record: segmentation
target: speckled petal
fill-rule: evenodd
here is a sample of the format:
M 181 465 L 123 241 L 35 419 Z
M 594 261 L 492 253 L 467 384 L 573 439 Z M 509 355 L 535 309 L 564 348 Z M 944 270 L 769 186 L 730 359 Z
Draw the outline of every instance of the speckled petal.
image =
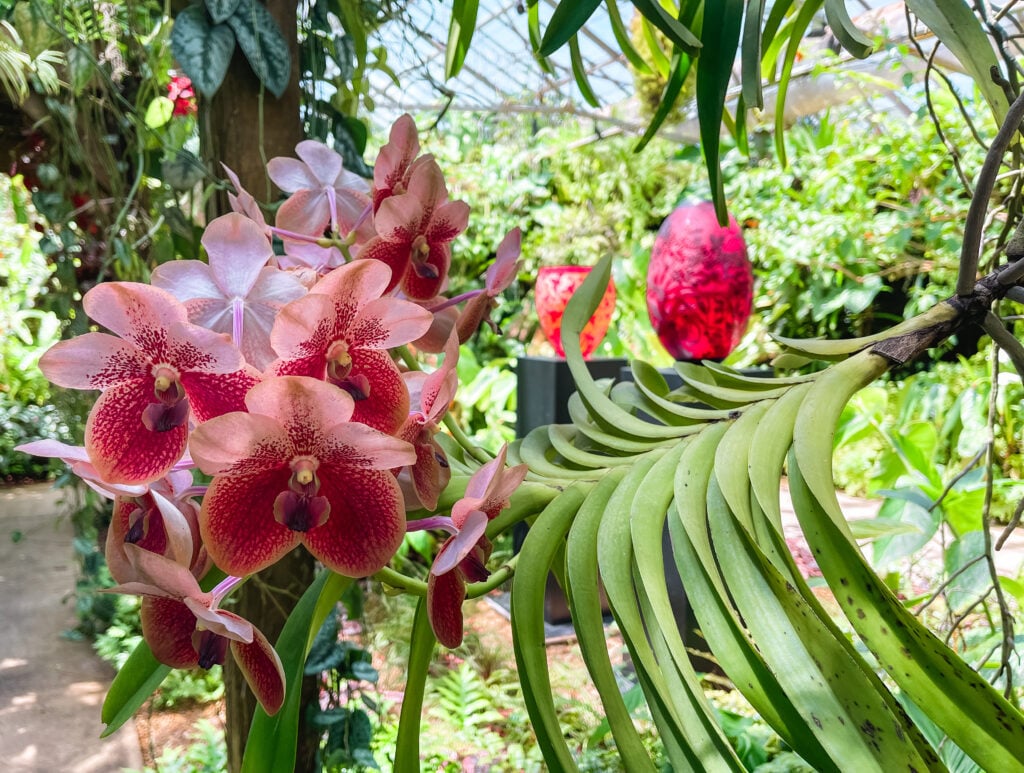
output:
M 58 386 L 77 389 L 103 389 L 148 374 L 151 366 L 148 357 L 130 342 L 105 333 L 87 333 L 73 339 L 59 342 L 50 348 L 40 359 L 39 366 L 46 378 Z
M 353 402 L 350 396 L 342 390 L 325 382 L 303 377 L 278 377 L 264 381 L 250 392 L 246 401 L 250 413 L 274 418 L 285 430 L 296 454 L 319 454 L 323 448 L 325 431 L 333 425 L 342 424 L 351 418 L 353 410 Z
M 340 467 L 321 467 L 318 473 L 321 484 L 319 494 L 328 498 L 331 504 L 330 516 L 324 524 L 305 533 L 303 540 L 310 552 L 330 569 L 349 577 L 363 577 L 374 573 L 387 564 L 401 544 L 405 531 L 404 505 L 398 484 L 391 472 Z
M 352 359 L 352 373 L 365 375 L 371 386 L 369 396 L 365 399 L 356 401 L 351 420 L 363 423 L 388 434 L 393 434 L 404 422 L 409 412 L 409 396 L 400 372 L 388 353 L 383 351 L 357 349 L 350 352 Z
M 192 668 L 197 666 L 199 657 L 192 643 L 192 635 L 195 630 L 196 618 L 183 602 L 173 599 L 155 598 L 149 597 L 142 600 L 140 613 L 143 635 L 157 661 L 174 668 Z
M 190 451 L 197 466 L 208 475 L 235 474 L 255 474 L 283 466 L 293 454 L 293 447 L 278 420 L 269 416 L 240 412 L 233 412 L 210 420 L 198 426 L 189 439 Z
M 200 528 L 204 545 L 215 564 L 226 573 L 237 576 L 247 576 L 271 565 L 299 543 L 301 536 L 274 520 L 273 503 L 278 494 L 287 489 L 291 473 L 286 465 L 275 470 L 249 475 L 215 476 L 204 498 L 200 515 Z
M 465 600 L 466 590 L 465 581 L 459 569 L 440 575 L 429 574 L 426 599 L 428 615 L 434 633 L 440 643 L 449 648 L 459 647 L 463 639 L 463 614 L 462 607 Z
M 101 394 L 89 415 L 86 427 L 85 443 L 91 462 L 103 479 L 115 483 L 146 483 L 154 481 L 165 475 L 182 455 L 187 445 L 188 427 L 184 424 L 164 432 L 154 432 L 143 426 L 142 415 L 147 406 L 155 402 L 154 381 L 150 378 L 134 380 L 111 388 Z
M 83 299 L 84 308 L 90 318 L 120 336 L 135 343 L 140 349 L 156 361 L 162 360 L 166 355 L 166 332 L 174 323 L 187 323 L 187 313 L 183 305 L 170 293 L 147 284 L 127 282 L 108 282 L 97 285 L 87 292 Z
M 260 380 L 260 375 L 252 368 L 247 367 L 230 373 L 185 372 L 181 374 L 181 382 L 190 401 L 197 422 L 205 422 L 217 416 L 236 411 L 245 411 L 245 396 Z
M 283 704 L 286 686 L 284 671 L 279 656 L 261 631 L 253 628 L 254 637 L 252 643 L 246 644 L 235 641 L 231 641 L 231 651 L 238 666 L 257 699 L 268 715 L 275 715 Z M 221 612 L 226 615 L 232 613 Z

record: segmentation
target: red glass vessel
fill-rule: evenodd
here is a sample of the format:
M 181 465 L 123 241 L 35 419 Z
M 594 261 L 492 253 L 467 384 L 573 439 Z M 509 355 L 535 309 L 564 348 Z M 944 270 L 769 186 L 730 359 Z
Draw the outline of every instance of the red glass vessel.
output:
M 573 293 L 583 282 L 591 271 L 591 267 L 569 266 L 539 268 L 535 286 L 535 301 L 541 328 L 560 358 L 565 356 L 561 341 L 561 325 L 565 307 Z M 616 294 L 613 282 L 609 281 L 608 287 L 596 311 L 582 331 L 580 343 L 584 359 L 588 358 L 596 349 L 608 330 L 615 304 Z
M 719 226 L 712 202 L 683 205 L 674 210 L 662 224 L 654 245 L 648 270 L 647 301 L 650 318 L 659 339 L 674 359 L 691 361 L 723 359 L 737 346 L 745 330 L 752 310 L 753 276 L 742 234 L 736 221 L 731 216 L 726 227 Z

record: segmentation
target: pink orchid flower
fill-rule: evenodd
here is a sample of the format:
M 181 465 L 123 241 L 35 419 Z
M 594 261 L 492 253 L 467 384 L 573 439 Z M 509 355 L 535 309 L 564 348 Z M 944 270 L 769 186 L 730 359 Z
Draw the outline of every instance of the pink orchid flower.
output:
M 431 155 L 418 156 L 420 151 L 417 128 L 410 114 L 402 114 L 391 127 L 388 143 L 382 147 L 374 165 L 374 183 L 372 193 L 373 213 L 378 211 L 381 203 L 388 197 L 402 194 L 407 191 L 410 177 L 416 167 L 425 163 L 432 159 Z
M 41 357 L 40 368 L 51 382 L 67 388 L 103 390 L 88 417 L 84 442 L 92 465 L 103 480 L 113 483 L 144 484 L 161 478 L 180 459 L 186 448 L 190 410 L 199 423 L 224 412 L 241 409 L 245 393 L 259 379 L 257 374 L 246 366 L 240 352 L 223 335 L 189 323 L 186 308 L 169 293 L 142 283 L 112 282 L 96 286 L 87 293 L 83 301 L 86 312 L 95 321 L 117 334 L 90 333 L 54 345 Z
M 354 173 L 344 169 L 342 155 L 316 140 L 306 140 L 296 145 L 296 153 L 300 158 L 274 157 L 267 165 L 268 174 L 273 182 L 290 196 L 278 210 L 276 221 L 277 228 L 306 236 L 322 236 L 329 224 L 332 233 L 348 234 L 363 217 L 370 205 L 368 182 Z
M 406 502 L 407 508 L 420 506 L 430 510 L 435 510 L 440 492 L 446 487 L 450 479 L 450 470 L 445 453 L 434 437 L 438 429 L 438 423 L 447 411 L 455 396 L 458 385 L 456 367 L 458 359 L 458 341 L 453 335 L 447 344 L 444 363 L 429 375 L 420 371 L 411 371 L 402 374 L 409 391 L 412 404 L 416 406 L 395 436 L 412 443 L 416 451 L 416 461 L 409 469 L 415 503 Z
M 239 580 L 232 576 L 211 592 L 203 592 L 193 574 L 184 566 L 171 559 L 128 543 L 124 548 L 133 571 L 132 579 L 112 588 L 111 592 L 144 596 L 140 612 L 144 637 L 158 661 L 175 668 L 209 667 L 224 663 L 229 646 L 236 663 L 265 711 L 272 716 L 284 703 L 285 677 L 279 657 L 265 636 L 248 621 L 233 613 L 217 608 L 224 596 Z
M 211 330 L 231 335 L 248 363 L 260 370 L 265 369 L 276 357 L 270 343 L 270 332 L 278 312 L 285 304 L 306 294 L 306 289 L 298 279 L 289 273 L 267 265 L 274 255 L 269 241 L 256 223 L 235 212 L 215 219 L 206 228 L 201 241 L 209 256 L 209 264 L 195 259 L 163 263 L 152 272 L 152 285 L 168 291 L 185 304 L 191 322 Z
M 363 245 L 360 258 L 381 260 L 392 268 L 392 278 L 387 290 L 398 287 L 412 300 L 424 300 L 435 297 L 444 287 L 451 259 L 450 242 L 468 226 L 469 206 L 463 201 L 450 201 L 442 172 L 432 158 L 411 171 L 407 192 L 384 199 L 373 219 L 378 235 Z
M 349 420 L 356 406 L 348 393 L 328 383 L 307 377 L 270 378 L 253 388 L 245 398 L 249 413 L 235 413 L 212 419 L 196 429 L 191 440 L 191 453 L 202 471 L 214 476 L 201 506 L 200 525 L 204 543 L 215 563 L 229 574 L 248 575 L 273 563 L 300 543 L 328 568 L 350 577 L 368 576 L 385 566 L 401 543 L 405 529 L 404 505 L 392 469 L 414 463 L 416 454 L 410 444 Z
M 495 262 L 486 270 L 484 289 L 469 300 L 459 317 L 456 326 L 460 342 L 465 343 L 476 331 L 497 304 L 495 299 L 510 286 L 517 275 L 522 263 L 519 259 L 521 252 L 521 232 L 519 228 L 514 228 L 505 237 L 497 249 Z
M 428 578 L 427 589 L 427 609 L 432 628 L 439 642 L 451 649 L 460 645 L 463 638 L 463 622 L 462 607 L 466 594 L 466 582 L 483 582 L 489 575 L 485 565 L 492 547 L 485 534 L 487 524 L 509 505 L 511 495 L 525 478 L 527 467 L 521 464 L 510 468 L 504 467 L 508 446 L 504 446 L 495 459 L 481 467 L 470 479 L 464 496 L 452 507 L 451 522 L 455 534 L 444 543 L 436 556 Z
M 390 270 L 381 262 L 360 260 L 337 268 L 318 282 L 307 295 L 286 305 L 279 314 L 271 334 L 272 344 L 280 358 L 268 368 L 273 375 L 301 375 L 325 380 L 346 390 L 356 401 L 353 419 L 389 434 L 394 433 L 408 416 L 409 398 L 399 370 L 387 350 L 417 338 L 430 326 L 431 314 L 415 304 L 390 297 L 381 297 L 389 282 Z

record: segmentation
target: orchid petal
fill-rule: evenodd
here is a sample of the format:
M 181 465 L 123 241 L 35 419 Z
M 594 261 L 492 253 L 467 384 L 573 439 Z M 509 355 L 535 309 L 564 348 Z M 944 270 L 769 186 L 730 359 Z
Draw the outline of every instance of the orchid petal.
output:
M 486 270 L 486 282 L 487 294 L 493 297 L 501 293 L 509 286 L 516 276 L 520 267 L 519 258 L 521 254 L 521 230 L 517 227 L 509 231 L 500 244 L 497 249 L 495 262 Z
M 213 633 L 231 640 L 248 644 L 252 642 L 254 637 L 254 626 L 248 621 L 232 613 L 216 609 L 211 609 L 208 603 L 203 603 L 191 598 L 185 598 L 184 603 L 195 616 L 198 622 L 198 626 Z
M 467 557 L 484 535 L 488 522 L 487 514 L 477 509 L 469 513 L 458 533 L 446 542 L 443 550 L 439 552 L 431 568 L 431 574 L 439 575 L 452 571 Z
M 463 641 L 463 615 L 462 608 L 466 594 L 465 580 L 458 570 L 439 575 L 431 573 L 428 577 L 426 598 L 428 617 L 435 635 L 441 644 L 450 648 L 458 647 Z
M 267 173 L 271 180 L 280 188 L 287 193 L 294 193 L 301 190 L 317 189 L 322 186 L 308 165 L 296 159 L 287 157 L 276 157 L 271 159 L 267 165 Z
M 329 569 L 349 577 L 365 577 L 378 571 L 389 562 L 401 544 L 405 531 L 404 505 L 398 485 L 391 472 L 321 465 L 319 472 L 321 484 L 319 493 L 331 502 L 331 511 L 327 521 L 303 534 L 302 539 L 309 551 Z
M 233 210 L 248 217 L 258 224 L 266 232 L 267 224 L 262 211 L 251 194 L 243 188 L 236 173 L 228 167 L 222 163 L 221 165 L 236 191 L 236 195 L 228 194 L 229 202 Z
M 407 240 L 389 241 L 377 236 L 370 240 L 362 249 L 358 263 L 364 260 L 370 260 L 386 264 L 392 270 L 392 278 L 387 288 L 388 292 L 398 285 L 408 269 L 411 259 L 411 250 L 412 236 Z
M 292 454 L 317 454 L 322 447 L 327 428 L 347 422 L 352 415 L 354 407 L 352 398 L 342 390 L 326 382 L 304 377 L 279 377 L 266 380 L 252 389 L 247 396 L 246 404 L 251 414 L 271 417 L 283 427 L 293 445 Z
M 415 444 L 417 458 L 415 463 L 410 467 L 416 498 L 428 509 L 433 511 L 436 507 L 440 493 L 447 485 L 451 477 L 451 471 L 443 451 L 431 437 L 429 442 L 420 442 Z
M 105 333 L 87 333 L 73 339 L 56 343 L 40 357 L 39 366 L 48 380 L 59 386 L 78 389 L 104 389 L 148 374 L 150 369 L 149 359 L 132 343 Z
M 300 543 L 300 534 L 289 529 L 276 521 L 273 512 L 273 503 L 278 494 L 287 489 L 291 473 L 286 465 L 278 469 L 254 474 L 236 474 L 213 478 L 203 501 L 200 516 L 200 528 L 204 545 L 215 564 L 226 573 L 237 576 L 246 576 L 261 570 L 274 563 Z
M 467 229 L 470 210 L 468 204 L 462 201 L 451 201 L 442 205 L 435 210 L 431 218 L 430 223 L 426 230 L 425 235 L 429 243 L 442 242 L 449 242 Z
M 403 114 L 392 125 L 389 136 L 389 141 L 380 151 L 374 167 L 374 185 L 385 195 L 389 195 L 394 186 L 400 181 L 419 152 L 420 148 L 417 129 L 410 114 Z
M 433 313 L 434 318 L 430 328 L 422 337 L 412 342 L 414 347 L 425 352 L 438 353 L 442 351 L 453 330 L 461 319 L 458 309 L 452 306 Z M 429 308 L 432 304 L 428 300 L 425 304 Z
M 447 281 L 448 270 L 451 262 L 450 247 L 445 243 L 431 243 L 429 253 L 423 265 L 430 267 L 434 275 L 430 276 L 423 275 L 414 270 L 406 270 L 401 285 L 402 291 L 412 300 L 424 301 L 435 296 L 442 291 Z
M 425 211 L 432 211 L 447 200 L 448 194 L 443 172 L 435 160 L 431 159 L 410 170 L 408 189 L 408 194 L 421 202 Z
M 339 267 L 325 276 L 311 289 L 311 293 L 330 296 L 333 300 L 357 307 L 379 298 L 386 291 L 392 278 L 390 268 L 385 264 L 378 261 L 362 259 Z
M 298 143 L 295 149 L 297 155 L 307 166 L 311 175 L 316 178 L 319 187 L 333 186 L 334 181 L 341 173 L 343 169 L 343 160 L 341 155 L 321 142 L 314 140 L 305 140 Z
M 387 470 L 412 464 L 417 460 L 413 446 L 409 443 L 356 422 L 345 422 L 329 428 L 324 433 L 325 447 L 321 457 L 321 464 L 358 467 L 368 469 Z
M 215 219 L 208 224 L 201 240 L 209 255 L 210 270 L 224 296 L 230 298 L 234 296 L 245 297 L 253 287 L 261 271 L 274 254 L 269 242 L 260 227 L 250 219 L 236 213 L 231 213 Z
M 244 410 L 245 395 L 260 381 L 259 373 L 247 366 L 236 371 L 227 373 L 185 372 L 181 374 L 181 382 L 189 398 L 197 422 L 205 422 L 217 416 L 236 411 Z
M 188 432 L 187 426 L 183 424 L 163 432 L 152 432 L 143 425 L 142 416 L 145 409 L 155 401 L 152 377 L 132 381 L 112 387 L 101 394 L 91 411 L 86 425 L 85 445 L 93 465 L 103 479 L 115 483 L 141 484 L 157 480 L 169 471 L 185 450 Z
M 182 512 L 172 503 L 155 491 L 150 493 L 162 519 L 162 525 L 167 541 L 167 546 L 163 554 L 179 565 L 190 568 L 194 554 L 193 534 L 191 526 Z
M 215 282 L 209 265 L 199 260 L 182 260 L 161 264 L 154 269 L 151 275 L 152 285 L 164 290 L 183 302 L 195 299 L 223 298 L 224 292 Z
M 185 322 L 171 324 L 166 332 L 166 358 L 154 359 L 154 363 L 163 361 L 170 364 L 182 373 L 189 371 L 213 374 L 227 374 L 240 370 L 244 365 L 244 360 L 239 350 L 234 346 L 229 337 L 224 334 Z
M 280 309 L 271 332 L 271 345 L 282 360 L 317 358 L 318 362 L 310 365 L 321 378 L 326 366 L 324 355 L 337 334 L 336 305 L 329 297 L 313 292 L 288 303 Z M 351 313 L 355 313 L 354 306 Z
M 425 214 L 423 201 L 410 193 L 390 197 L 383 201 L 374 218 L 374 224 L 378 236 L 387 241 L 410 245 L 415 238 L 421 231 Z
M 372 386 L 369 396 L 356 402 L 351 421 L 363 423 L 388 434 L 395 432 L 405 420 L 409 411 L 409 398 L 400 372 L 388 353 L 383 351 L 358 349 L 351 352 L 353 373 L 364 375 Z
M 276 468 L 292 451 L 291 443 L 279 422 L 270 416 L 253 413 L 233 412 L 211 419 L 197 427 L 189 440 L 190 450 L 199 468 L 208 475 L 231 473 L 255 474 Z
M 245 644 L 231 640 L 231 650 L 236 663 L 263 709 L 267 714 L 272 716 L 278 712 L 283 704 L 285 695 L 285 675 L 279 656 L 260 630 L 253 628 L 253 643 Z M 227 615 L 232 613 L 222 612 Z
M 321 237 L 331 221 L 330 205 L 326 194 L 321 189 L 311 190 L 302 189 L 293 193 L 278 209 L 275 220 L 277 228 L 305 235 Z
M 198 655 L 192 643 L 192 637 L 195 630 L 195 616 L 181 601 L 161 598 L 145 598 L 141 604 L 140 613 L 143 635 L 157 661 L 174 668 L 192 668 L 198 665 Z
M 181 599 L 190 598 L 208 604 L 212 601 L 212 596 L 202 591 L 197 581 L 188 568 L 165 556 L 144 549 L 135 544 L 125 543 L 124 548 L 125 554 L 135 571 L 139 581 L 159 588 L 171 597 Z
M 361 347 L 377 349 L 389 349 L 409 342 L 423 335 L 429 328 L 433 319 L 432 313 L 417 304 L 390 297 L 384 297 L 368 302 L 358 313 L 350 328 L 348 339 Z
M 125 339 L 131 341 L 152 358 L 160 359 L 164 358 L 165 331 L 174 324 L 187 322 L 187 313 L 183 305 L 170 293 L 147 284 L 124 282 L 108 282 L 97 285 L 87 292 L 83 299 L 84 309 L 91 319 Z

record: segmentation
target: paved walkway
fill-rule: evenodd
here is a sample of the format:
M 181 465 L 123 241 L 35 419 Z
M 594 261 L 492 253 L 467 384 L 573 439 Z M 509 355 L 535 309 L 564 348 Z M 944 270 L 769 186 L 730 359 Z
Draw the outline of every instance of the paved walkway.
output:
M 59 495 L 45 484 L 0 489 L 0 768 L 6 773 L 118 773 L 124 769 L 142 770 L 142 760 L 133 723 L 129 723 L 110 738 L 101 740 L 100 708 L 114 671 L 97 657 L 88 642 L 67 641 L 60 634 L 76 624 L 72 594 L 76 577 L 70 520 L 60 515 Z

